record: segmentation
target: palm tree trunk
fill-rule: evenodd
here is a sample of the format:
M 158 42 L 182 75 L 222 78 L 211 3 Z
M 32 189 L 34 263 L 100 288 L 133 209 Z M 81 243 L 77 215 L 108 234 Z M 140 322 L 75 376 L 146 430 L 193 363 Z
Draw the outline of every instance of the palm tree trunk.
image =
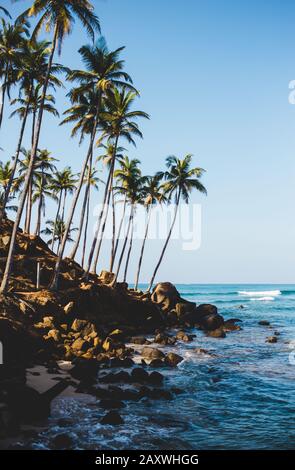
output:
M 67 190 L 64 190 L 64 195 L 62 208 L 62 212 L 61 221 L 64 222 L 65 212 L 66 203 L 67 195 Z
M 129 234 L 132 221 L 133 217 L 133 206 L 131 206 L 130 214 L 128 224 L 127 231 L 123 245 L 121 253 L 119 260 L 116 274 L 111 284 L 112 287 L 116 284 L 119 274 L 121 266 L 125 252 L 126 247 Z
M 50 285 L 50 289 L 55 290 L 57 289 L 60 270 L 60 266 L 63 255 L 68 237 L 74 214 L 78 201 L 79 197 L 83 184 L 85 173 L 90 159 L 93 152 L 93 148 L 97 127 L 99 117 L 100 107 L 100 102 L 98 102 L 97 113 L 95 118 L 88 151 L 85 159 L 83 165 L 80 175 L 76 191 L 75 192 L 70 210 L 68 220 L 65 227 L 65 231 L 63 237 L 60 247 L 58 251 L 58 257 L 56 263 L 53 277 L 52 281 Z
M 30 103 L 30 99 L 32 94 L 32 86 L 31 88 L 28 97 L 28 102 L 26 106 L 25 113 L 22 122 L 19 139 L 16 151 L 13 167 L 11 173 L 5 192 L 3 201 L 3 205 L 0 210 L 0 224 L 4 215 L 7 202 L 9 198 L 13 182 L 19 159 L 20 150 L 22 145 L 23 138 L 27 120 Z
M 87 206 L 86 213 L 86 219 L 84 231 L 84 237 L 82 253 L 82 259 L 81 263 L 84 270 L 85 257 L 86 249 L 87 236 L 89 220 L 90 204 L 90 191 L 88 194 Z
M 63 191 L 61 189 L 58 201 L 58 205 L 55 220 L 53 230 L 53 234 L 51 244 L 51 248 L 52 252 L 54 250 L 55 238 L 57 223 L 60 211 L 61 204 L 62 200 L 62 195 Z
M 82 234 L 85 217 L 85 214 L 88 200 L 89 188 L 89 184 L 86 185 L 83 202 L 81 212 L 79 227 L 77 238 L 75 242 L 74 246 L 70 255 L 69 254 L 69 259 L 74 259 L 76 255 L 80 242 Z
M 114 253 L 113 251 L 110 267 L 110 272 L 112 272 L 116 256 L 118 248 L 120 237 L 122 229 L 123 223 L 125 217 L 127 200 L 126 196 L 125 195 L 123 210 L 122 216 L 120 222 L 117 236 L 115 244 Z
M 89 274 L 96 245 L 97 245 L 98 237 L 103 216 L 104 212 L 105 212 L 105 208 L 109 193 L 111 189 L 110 184 L 111 180 L 112 182 L 115 163 L 115 156 L 116 154 L 119 137 L 120 136 L 117 136 L 114 148 L 113 156 L 108 177 L 105 189 L 102 208 L 99 215 L 97 223 L 97 226 L 89 254 L 87 266 L 85 272 L 85 277 L 87 280 Z
M 115 203 L 115 199 L 114 190 L 112 187 L 112 237 L 111 254 L 111 258 L 110 265 L 112 264 L 112 260 L 114 255 L 115 244 L 116 234 L 116 218 Z
M 40 195 L 38 205 L 37 220 L 35 232 L 35 236 L 40 236 L 41 222 L 42 213 L 43 197 L 43 177 L 44 179 L 43 172 L 43 167 L 42 169 L 41 178 L 41 182 Z
M 1 94 L 0 111 L 0 129 L 2 125 L 4 111 L 4 107 L 6 91 L 6 84 L 8 73 L 8 66 L 7 64 L 6 69 L 3 85 L 1 87 Z
M 7 292 L 9 278 L 12 267 L 16 238 L 24 206 L 28 191 L 33 170 L 38 147 L 43 115 L 44 106 L 47 89 L 52 65 L 57 42 L 58 29 L 55 27 L 54 37 L 52 43 L 52 48 L 48 63 L 47 71 L 42 93 L 42 97 L 38 117 L 37 126 L 34 138 L 34 143 L 31 154 L 30 161 L 25 179 L 24 186 L 19 202 L 18 210 L 16 216 L 12 232 L 8 254 L 4 273 L 0 289 L 0 293 L 3 294 Z
M 152 207 L 153 206 L 149 205 L 148 212 L 148 217 L 147 221 L 146 228 L 142 245 L 140 255 L 137 273 L 135 283 L 134 289 L 137 290 L 138 286 L 139 279 L 141 268 L 143 257 L 146 241 L 148 233 L 151 215 Z
M 81 214 L 79 226 L 77 238 L 71 253 L 69 256 L 69 259 L 74 259 L 80 243 L 85 217 L 86 208 L 88 200 L 88 196 L 90 191 L 91 173 L 92 167 L 92 159 L 93 155 L 91 155 L 89 162 L 89 168 L 87 184 L 85 189 L 84 198 L 81 211 Z
M 107 221 L 110 203 L 110 199 L 113 192 L 112 190 L 113 182 L 113 170 L 110 181 L 109 186 L 108 196 L 106 204 L 106 209 L 102 227 L 99 241 L 97 245 L 96 253 L 94 257 L 93 266 L 92 270 L 96 273 L 98 260 L 100 252 L 104 234 Z
M 162 251 L 160 257 L 160 258 L 157 264 L 152 277 L 147 291 L 149 292 L 151 289 L 153 285 L 155 277 L 159 268 L 161 264 L 172 233 L 175 223 L 177 215 L 180 199 L 180 189 L 179 191 L 177 197 L 175 209 L 174 216 L 168 235 Z
M 124 273 L 124 277 L 123 282 L 126 282 L 128 269 L 130 259 L 131 251 L 132 251 L 133 239 L 134 220 L 134 216 L 132 216 L 130 239 L 129 247 L 128 251 L 127 256 Z
M 27 209 L 25 226 L 24 232 L 29 234 L 30 232 L 31 213 L 32 211 L 32 177 L 31 179 L 28 190 L 27 199 Z

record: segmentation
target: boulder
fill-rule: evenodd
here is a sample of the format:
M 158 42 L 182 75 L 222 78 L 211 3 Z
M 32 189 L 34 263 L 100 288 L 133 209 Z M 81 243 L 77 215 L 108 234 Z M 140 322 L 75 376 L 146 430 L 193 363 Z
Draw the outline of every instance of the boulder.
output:
M 61 335 L 59 331 L 60 330 L 54 329 L 50 330 L 49 330 L 47 335 L 46 338 L 47 339 L 52 338 L 55 342 L 59 342 L 61 339 Z
M 172 352 L 169 352 L 166 356 L 165 360 L 166 364 L 167 364 L 172 367 L 176 367 L 179 363 L 183 361 L 183 357 L 182 357 L 179 355 Z
M 221 327 L 214 330 L 211 330 L 207 331 L 207 335 L 214 338 L 225 338 L 226 336 L 226 334 L 223 328 Z
M 137 336 L 135 337 L 131 337 L 130 339 L 130 343 L 140 345 L 146 345 L 151 344 L 150 341 L 148 341 L 145 337 L 141 336 Z
M 119 413 L 115 411 L 109 411 L 102 419 L 100 422 L 101 424 L 108 425 L 120 425 L 124 423 L 124 422 Z
M 258 322 L 259 325 L 264 326 L 270 326 L 270 322 L 266 320 L 262 320 Z
M 163 375 L 158 372 L 154 371 L 149 375 L 148 381 L 150 384 L 155 385 L 161 385 L 163 383 L 164 377 Z
M 85 328 L 88 324 L 87 320 L 75 319 L 72 324 L 71 327 L 71 329 L 75 332 L 79 332 Z
M 131 375 L 132 381 L 136 382 L 137 383 L 144 383 L 148 381 L 149 379 L 149 375 L 144 368 L 137 367 L 132 370 Z
M 271 336 L 267 338 L 266 341 L 268 343 L 277 343 L 278 339 L 277 336 Z
M 72 343 L 71 348 L 75 351 L 82 351 L 86 352 L 89 347 L 90 346 L 88 342 L 81 338 L 78 338 Z
M 176 339 L 185 342 L 189 342 L 193 341 L 195 335 L 189 335 L 185 333 L 185 332 L 181 330 L 176 335 Z
M 120 409 L 125 407 L 125 405 L 122 401 L 111 399 L 103 399 L 99 401 L 99 406 L 105 409 Z
M 155 338 L 154 341 L 156 343 L 162 345 L 171 345 L 175 344 L 176 340 L 175 338 L 169 336 L 162 333 L 158 333 Z
M 74 302 L 72 301 L 70 301 L 64 308 L 64 310 L 63 308 L 65 314 L 67 315 L 71 313 L 73 310 L 74 306 Z
M 55 437 L 50 440 L 50 448 L 60 450 L 65 449 L 70 449 L 72 448 L 74 443 L 72 437 L 70 433 L 62 433 L 55 436 Z
M 151 300 L 160 306 L 161 310 L 166 313 L 175 308 L 176 304 L 181 301 L 180 295 L 176 288 L 172 283 L 168 282 L 164 282 L 156 285 L 152 291 Z
M 152 360 L 157 359 L 163 359 L 165 356 L 163 352 L 158 349 L 150 347 L 144 347 L 141 353 L 144 358 Z

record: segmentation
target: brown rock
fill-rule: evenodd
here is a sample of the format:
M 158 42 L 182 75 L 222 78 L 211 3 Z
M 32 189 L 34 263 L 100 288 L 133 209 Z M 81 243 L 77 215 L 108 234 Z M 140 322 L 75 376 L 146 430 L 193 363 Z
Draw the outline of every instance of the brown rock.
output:
M 170 352 L 166 355 L 165 361 L 169 366 L 176 367 L 179 363 L 183 361 L 183 357 L 180 356 L 180 355 Z
M 214 338 L 225 338 L 226 336 L 226 334 L 223 328 L 222 327 L 211 331 L 207 331 L 207 335 Z
M 277 343 L 278 339 L 277 336 L 271 336 L 267 338 L 266 341 L 266 342 L 271 343 Z
M 75 351 L 86 351 L 88 349 L 89 345 L 90 344 L 81 338 L 78 338 L 72 343 L 71 348 Z
M 158 349 L 150 347 L 144 347 L 142 351 L 142 356 L 145 358 L 153 360 L 154 359 L 161 359 L 165 357 L 164 353 Z

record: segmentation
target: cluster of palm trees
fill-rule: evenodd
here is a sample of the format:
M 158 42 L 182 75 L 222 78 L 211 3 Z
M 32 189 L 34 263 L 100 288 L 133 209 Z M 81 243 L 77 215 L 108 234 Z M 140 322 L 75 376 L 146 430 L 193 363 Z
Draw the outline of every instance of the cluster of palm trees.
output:
M 2 80 L 0 116 L 0 142 L 3 138 L 3 125 L 8 105 L 14 107 L 9 116 L 20 119 L 20 128 L 14 156 L 0 166 L 0 223 L 10 209 L 16 212 L 5 270 L 3 274 L 0 292 L 6 293 L 13 262 L 17 232 L 23 220 L 24 232 L 36 235 L 44 234 L 49 237 L 48 244 L 57 255 L 53 278 L 49 287 L 57 290 L 61 263 L 68 242 L 73 242 L 69 258 L 74 259 L 80 246 L 82 263 L 87 281 L 90 272 L 96 272 L 108 219 L 112 221 L 112 238 L 109 270 L 115 272 L 114 286 L 122 270 L 124 282 L 127 278 L 133 243 L 134 222 L 138 205 L 143 203 L 147 212 L 145 232 L 140 252 L 135 284 L 137 290 L 140 277 L 153 206 L 170 202 L 175 199 L 175 211 L 169 233 L 150 283 L 151 289 L 171 236 L 181 199 L 187 202 L 192 189 L 207 193 L 199 178 L 205 170 L 191 167 L 193 155 L 187 155 L 182 159 L 168 157 L 166 161 L 167 170 L 151 176 L 143 176 L 139 161 L 126 156 L 126 149 L 122 147 L 122 140 L 134 146 L 136 137 L 143 138 L 137 120 L 150 118 L 145 112 L 133 108 L 139 95 L 130 76 L 124 69 L 124 62 L 121 58 L 123 47 L 110 52 L 103 37 L 95 38 L 100 32 L 100 23 L 89 0 L 35 0 L 30 8 L 12 22 L 9 12 L 0 5 L 1 26 L 0 31 L 0 76 Z M 71 137 L 78 136 L 80 143 L 87 139 L 87 147 L 79 174 L 74 174 L 69 166 L 59 171 L 56 167 L 57 161 L 48 150 L 40 148 L 44 112 L 59 118 L 55 100 L 55 91 L 65 83 L 71 86 L 67 96 L 70 103 L 60 124 L 72 124 Z M 54 61 L 56 54 L 61 53 L 64 38 L 72 32 L 75 19 L 79 20 L 92 40 L 92 44 L 82 46 L 79 51 L 83 65 L 83 70 L 72 70 Z M 92 240 L 89 236 L 90 199 L 99 186 L 102 194 L 102 201 Z M 55 217 L 46 221 L 46 202 L 49 197 L 56 203 Z M 106 182 L 100 179 L 97 172 L 101 162 L 107 169 Z M 51 41 L 38 40 L 38 35 L 42 27 L 51 35 Z M 77 216 L 78 206 L 80 210 L 78 227 L 73 228 L 74 216 Z M 36 212 L 36 226 L 32 228 L 32 211 Z M 30 20 L 37 18 L 36 27 L 31 31 Z M 126 216 L 128 221 L 124 236 L 121 236 Z M 118 203 L 124 208 L 118 221 Z M 12 89 L 17 91 L 17 98 L 11 99 Z M 28 135 L 30 141 L 24 149 L 24 139 Z M 99 151 L 99 158 L 94 154 Z

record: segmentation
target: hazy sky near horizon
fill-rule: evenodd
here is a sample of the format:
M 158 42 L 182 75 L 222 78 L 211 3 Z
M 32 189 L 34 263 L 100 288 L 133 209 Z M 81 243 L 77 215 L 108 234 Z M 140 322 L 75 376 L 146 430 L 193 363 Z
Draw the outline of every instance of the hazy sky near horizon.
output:
M 157 279 L 188 283 L 294 283 L 295 255 L 294 251 L 295 229 L 294 211 L 295 193 L 295 106 L 288 102 L 288 83 L 295 78 L 295 43 L 294 26 L 295 4 L 290 0 L 247 1 L 191 0 L 180 1 L 172 0 L 93 0 L 110 49 L 126 46 L 124 53 L 127 69 L 142 95 L 136 106 L 151 114 L 151 120 L 141 123 L 145 140 L 137 142 L 137 149 L 130 148 L 129 155 L 141 159 L 144 173 L 151 173 L 164 167 L 165 156 L 172 154 L 182 157 L 185 153 L 194 153 L 194 163 L 208 170 L 202 181 L 208 189 L 208 196 L 194 195 L 191 201 L 202 203 L 202 244 L 198 251 L 182 251 L 179 242 L 172 240 Z M 56 119 L 46 117 L 41 136 L 40 147 L 46 147 L 62 160 L 59 167 L 69 164 L 78 171 L 85 153 L 85 148 L 69 138 L 70 127 L 59 127 Z M 62 57 L 54 59 L 72 68 L 81 67 L 77 48 L 89 41 L 77 23 L 72 35 L 65 40 Z M 1 145 L 4 149 L 0 156 L 3 160 L 14 151 L 20 123 L 15 119 L 5 123 L 0 136 Z M 148 280 L 156 262 L 163 242 L 149 242 L 143 270 L 143 281 Z M 2 0 L 0 5 L 7 6 L 14 17 L 30 5 L 31 1 L 21 0 L 16 3 Z M 64 90 L 57 93 L 57 106 L 61 114 L 68 105 Z M 129 281 L 133 281 L 139 246 L 136 241 Z M 105 267 L 108 253 L 106 249 L 100 267 Z

